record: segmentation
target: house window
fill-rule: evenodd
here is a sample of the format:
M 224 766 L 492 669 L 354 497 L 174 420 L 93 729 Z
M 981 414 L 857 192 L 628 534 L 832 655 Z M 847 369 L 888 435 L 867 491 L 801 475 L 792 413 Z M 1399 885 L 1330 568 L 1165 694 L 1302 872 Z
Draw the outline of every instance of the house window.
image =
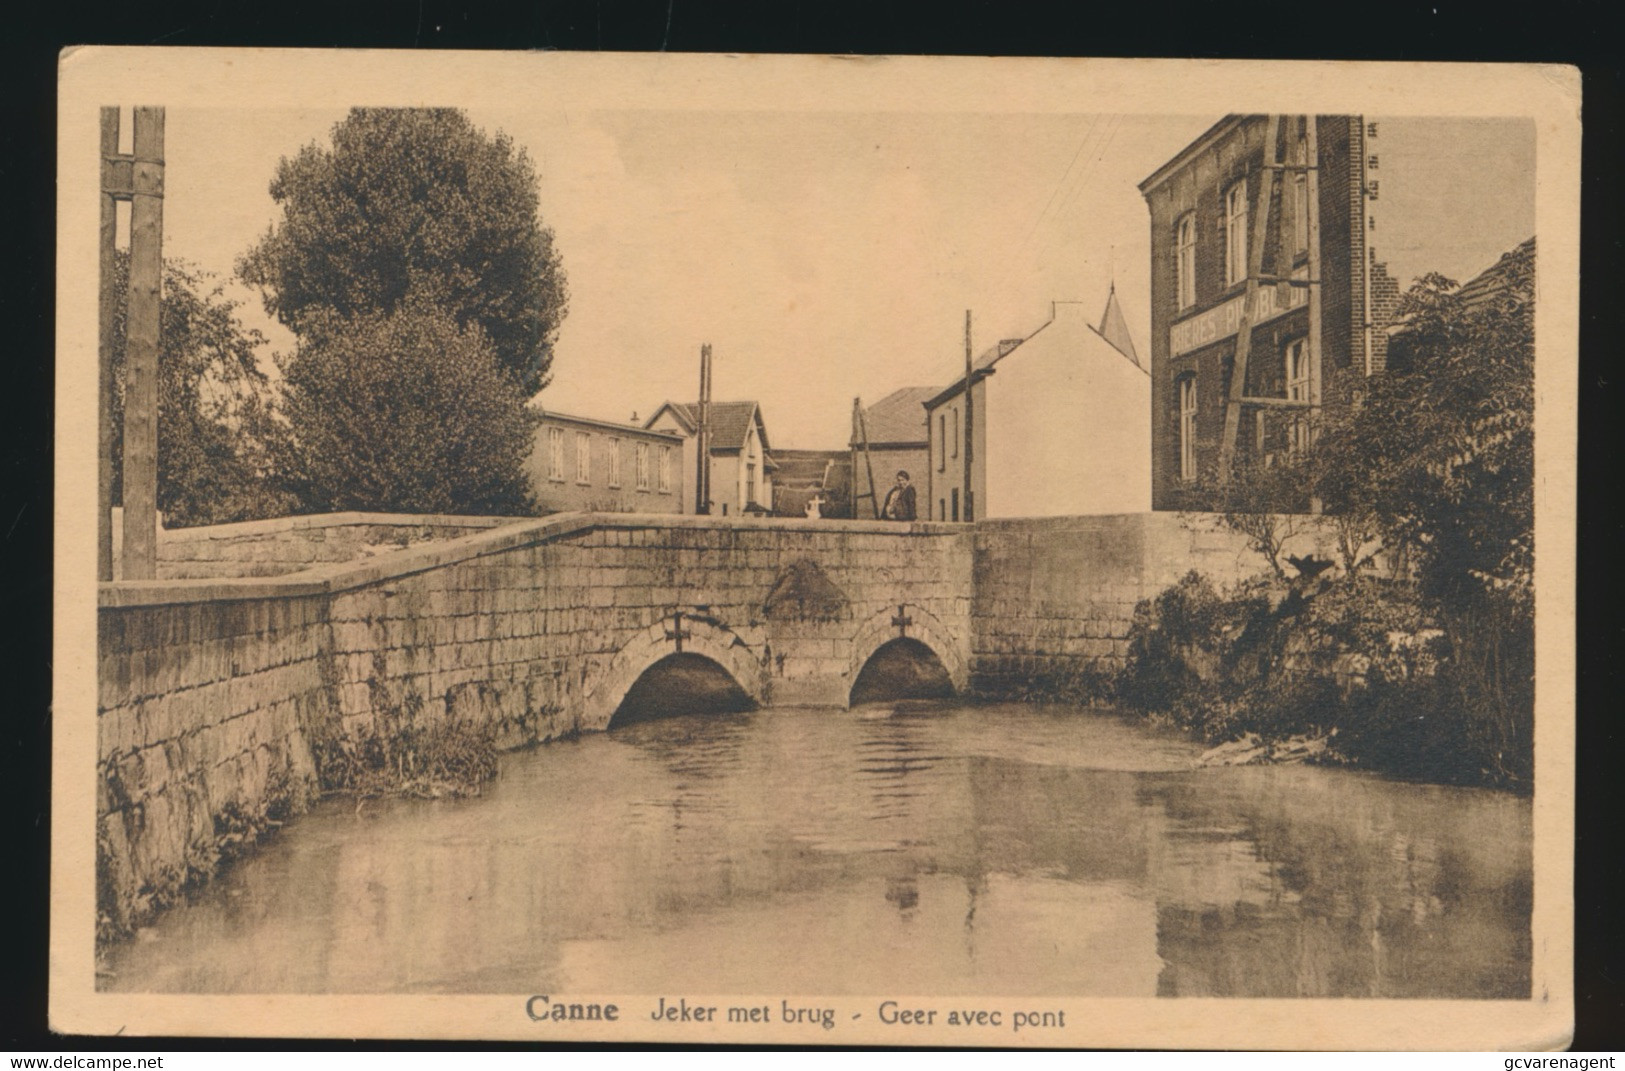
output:
M 577 432 L 575 436 L 575 479 L 577 483 L 586 484 L 590 482 L 590 438 L 588 434 L 583 432 Z
M 944 499 L 939 499 L 938 510 L 938 520 L 946 520 L 947 515 L 946 510 L 946 503 Z
M 960 519 L 960 492 L 958 488 L 953 488 L 950 493 L 951 507 L 951 520 L 957 523 Z
M 757 467 L 755 463 L 746 463 L 746 491 L 745 500 L 748 505 L 756 502 L 756 481 Z
M 640 441 L 636 446 L 636 489 L 645 491 L 649 489 L 649 444 Z
M 1287 344 L 1285 355 L 1285 366 L 1287 397 L 1290 401 L 1312 403 L 1312 379 L 1311 364 L 1306 340 L 1300 339 Z M 1288 446 L 1289 455 L 1297 456 L 1307 451 L 1311 440 L 1311 424 L 1307 410 L 1291 410 Z
M 1176 282 L 1178 309 L 1183 310 L 1195 304 L 1196 299 L 1195 278 L 1195 219 L 1193 214 L 1187 214 L 1178 221 L 1176 228 Z
M 607 483 L 610 488 L 620 488 L 622 479 L 621 456 L 621 438 L 613 437 L 608 440 L 609 451 L 608 456 L 608 478 Z
M 1307 252 L 1309 244 L 1309 209 L 1307 173 L 1302 171 L 1296 171 L 1293 176 L 1294 250 L 1299 253 Z M 1297 150 L 1297 163 L 1309 165 L 1307 142 L 1307 138 L 1299 138 Z
M 547 473 L 549 479 L 561 481 L 564 479 L 564 460 L 563 433 L 562 429 L 556 427 L 547 429 Z
M 1196 426 L 1197 404 L 1196 379 L 1193 374 L 1178 379 L 1179 408 L 1180 479 L 1187 482 L 1195 479 L 1197 470 L 1196 455 Z
M 948 445 L 947 446 L 946 413 L 939 413 L 938 436 L 938 472 L 945 471 Z
M 1247 274 L 1247 234 L 1248 212 L 1246 194 L 1246 183 L 1245 179 L 1230 187 L 1226 195 L 1226 286 L 1243 281 Z
M 952 419 L 952 457 L 958 458 L 960 451 L 960 437 L 959 410 L 956 408 L 951 411 Z
M 671 447 L 662 446 L 660 450 L 658 468 L 658 490 L 662 493 L 671 493 Z

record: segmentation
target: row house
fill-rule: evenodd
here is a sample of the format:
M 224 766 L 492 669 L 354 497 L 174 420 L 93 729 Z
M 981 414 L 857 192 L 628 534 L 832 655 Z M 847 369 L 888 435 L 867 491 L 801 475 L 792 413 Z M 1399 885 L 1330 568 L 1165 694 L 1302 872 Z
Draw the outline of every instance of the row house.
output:
M 1149 508 L 1149 386 L 1113 288 L 1099 324 L 1092 323 L 1081 302 L 1053 301 L 1050 319 L 1027 336 L 1000 341 L 973 361 L 967 413 L 965 376 L 923 401 L 927 447 L 925 473 L 913 475 L 920 493 L 920 519 L 951 521 L 1136 512 Z
M 709 409 L 710 432 L 709 471 L 711 497 L 709 512 L 715 515 L 763 514 L 773 510 L 775 462 L 771 455 L 761 407 L 754 401 L 710 402 Z M 672 435 L 681 442 L 680 465 L 694 486 L 697 470 L 698 403 L 678 403 L 666 401 L 643 424 L 646 429 Z

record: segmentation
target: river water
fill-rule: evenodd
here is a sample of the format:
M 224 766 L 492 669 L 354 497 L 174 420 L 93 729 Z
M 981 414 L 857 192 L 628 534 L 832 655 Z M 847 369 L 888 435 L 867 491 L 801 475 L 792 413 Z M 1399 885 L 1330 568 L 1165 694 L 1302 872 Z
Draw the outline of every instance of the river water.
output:
M 1489 791 L 1402 783 L 1348 770 L 1304 766 L 1195 768 L 1196 744 L 1104 713 L 1059 706 L 974 705 L 948 700 L 834 710 L 788 708 L 664 718 L 508 755 L 483 797 L 454 801 L 326 801 L 109 957 L 102 988 L 131 991 L 266 993 L 722 993 L 1521 998 L 1530 994 L 1531 861 L 1529 801 Z

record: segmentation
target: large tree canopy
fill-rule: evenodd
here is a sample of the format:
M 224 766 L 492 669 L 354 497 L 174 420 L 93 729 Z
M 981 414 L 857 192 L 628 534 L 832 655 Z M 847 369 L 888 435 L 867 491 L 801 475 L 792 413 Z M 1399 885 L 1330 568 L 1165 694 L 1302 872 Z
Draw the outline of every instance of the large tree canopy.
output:
M 185 526 L 251 519 L 286 512 L 294 501 L 278 490 L 270 472 L 270 450 L 283 429 L 271 417 L 269 383 L 257 360 L 257 349 L 265 341 L 258 331 L 244 328 L 237 317 L 237 303 L 226 297 L 220 285 L 202 271 L 177 260 L 164 261 L 158 366 L 158 506 L 169 526 Z M 120 300 L 115 314 L 112 344 L 115 418 L 112 460 L 114 502 L 121 501 L 125 348 L 125 302 Z M 120 296 L 127 292 L 128 254 L 121 251 L 114 262 L 112 285 Z
M 439 308 L 461 326 L 478 325 L 502 364 L 530 395 L 546 385 L 556 335 L 567 306 L 566 284 L 550 231 L 540 223 L 536 173 L 526 153 L 501 133 L 488 137 L 456 109 L 355 109 L 333 129 L 331 148 L 312 143 L 279 164 L 269 190 L 284 215 L 238 263 L 239 275 L 262 290 L 268 310 L 304 340 L 328 322 L 392 312 L 410 298 Z
M 439 307 L 412 298 L 391 312 L 359 315 L 317 331 L 284 361 L 285 409 L 293 432 L 287 473 L 308 508 L 323 511 L 365 510 L 398 512 L 515 514 L 531 511 L 523 470 L 537 420 L 514 378 L 498 365 L 495 351 L 476 324 L 462 329 Z

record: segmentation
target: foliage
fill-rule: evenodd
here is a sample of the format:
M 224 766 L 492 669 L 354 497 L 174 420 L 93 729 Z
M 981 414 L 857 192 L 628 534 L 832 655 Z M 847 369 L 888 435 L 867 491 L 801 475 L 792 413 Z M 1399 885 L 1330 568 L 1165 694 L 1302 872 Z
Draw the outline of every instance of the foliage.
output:
M 566 280 L 549 231 L 539 220 L 536 172 L 528 156 L 503 134 L 488 137 L 456 109 L 355 109 L 333 128 L 331 147 L 312 144 L 280 162 L 269 189 L 283 216 L 238 262 L 239 275 L 264 293 L 267 309 L 305 341 L 324 325 L 391 313 L 408 303 L 441 308 L 461 328 L 479 326 L 501 366 L 514 376 L 528 397 L 547 384 L 554 341 L 567 304 Z
M 1268 464 L 1258 458 L 1238 458 L 1227 483 L 1221 484 L 1215 479 L 1208 480 L 1207 491 L 1217 503 L 1225 524 L 1248 540 L 1249 545 L 1265 558 L 1277 580 L 1287 579 L 1282 557 L 1284 545 L 1304 528 L 1305 520 L 1294 508 L 1300 510 L 1308 505 L 1304 474 L 1299 464 Z
M 1325 421 L 1316 453 L 1315 485 L 1328 507 L 1373 513 L 1389 543 L 1404 546 L 1413 556 L 1425 594 L 1449 602 L 1488 591 L 1532 594 L 1533 528 L 1533 252 L 1522 250 L 1503 261 L 1507 284 L 1492 298 L 1469 304 L 1459 301 L 1454 283 L 1435 274 L 1424 277 L 1406 294 L 1399 309 L 1405 327 L 1390 346 L 1391 375 L 1373 378 L 1364 403 Z
M 325 322 L 283 362 L 286 412 L 292 429 L 285 463 L 291 481 L 308 507 L 321 511 L 367 510 L 392 512 L 513 514 L 532 512 L 523 467 L 539 417 L 526 403 L 517 381 L 499 366 L 496 352 L 476 323 L 463 329 L 442 310 L 414 299 L 390 313 L 360 315 L 340 324 Z
M 1237 662 L 1237 642 L 1252 621 L 1269 611 L 1268 600 L 1259 584 L 1244 585 L 1230 592 L 1220 592 L 1205 576 L 1194 570 L 1152 599 L 1142 600 L 1136 607 L 1128 638 L 1127 666 L 1119 685 L 1119 694 L 1129 706 L 1167 716 L 1182 726 L 1203 728 L 1208 717 L 1204 712 L 1222 700 L 1234 675 L 1230 670 Z
M 1476 707 L 1460 699 L 1461 673 L 1451 641 L 1430 617 L 1414 586 L 1364 576 L 1352 583 L 1330 580 L 1252 581 L 1222 592 L 1196 572 L 1137 607 L 1129 638 L 1129 659 L 1117 692 L 1127 706 L 1195 731 L 1212 743 L 1256 735 L 1269 742 L 1301 734 L 1333 741 L 1322 758 L 1422 780 L 1527 787 L 1528 753 L 1515 751 Z
M 1348 729 L 1338 749 L 1437 779 L 1469 778 L 1525 787 L 1533 769 L 1533 558 L 1534 246 L 1531 242 L 1508 254 L 1469 293 L 1436 273 L 1420 278 L 1399 304 L 1399 329 L 1389 341 L 1388 372 L 1360 381 L 1361 392 L 1317 415 L 1312 447 L 1272 465 L 1241 457 L 1228 485 L 1205 485 L 1227 521 L 1269 560 L 1277 585 L 1287 581 L 1280 557 L 1282 544 L 1303 519 L 1274 511 L 1320 502 L 1337 536 L 1343 584 L 1265 644 L 1327 650 L 1373 666 L 1356 691 L 1343 690 L 1335 719 Z M 1191 721 L 1218 732 L 1229 723 L 1220 710 L 1239 701 L 1211 679 L 1190 687 L 1180 667 L 1201 645 L 1155 639 L 1148 632 L 1139 673 L 1148 688 L 1161 672 Z M 1255 706 L 1235 719 L 1262 728 L 1293 687 L 1292 673 L 1244 701 Z M 1425 672 L 1399 665 L 1388 645 L 1395 635 L 1428 635 Z M 1394 562 L 1402 584 L 1372 584 L 1366 569 L 1379 543 Z M 1231 665 L 1220 677 L 1224 687 L 1239 686 Z
M 1398 307 L 1403 327 L 1389 345 L 1390 374 L 1372 379 L 1364 403 L 1326 421 L 1315 454 L 1315 487 L 1329 508 L 1371 518 L 1386 544 L 1409 560 L 1419 593 L 1447 638 L 1447 661 L 1439 678 L 1466 713 L 1474 744 L 1489 756 L 1500 779 L 1521 780 L 1530 775 L 1533 719 L 1534 345 L 1533 335 L 1534 253 L 1532 242 L 1502 258 L 1493 284 L 1465 301 L 1455 283 L 1434 273 L 1417 281 Z
M 266 341 L 258 331 L 244 327 L 236 316 L 240 303 L 226 297 L 222 286 L 209 274 L 179 260 L 165 260 L 163 269 L 158 366 L 158 506 L 170 526 L 188 526 L 260 518 L 288 512 L 294 501 L 276 484 L 270 457 L 282 432 L 273 415 L 268 378 L 258 364 L 257 350 Z M 128 253 L 120 251 L 114 263 L 113 285 L 120 298 L 115 312 L 112 346 L 114 405 L 112 461 L 114 502 L 122 501 L 122 482 Z

